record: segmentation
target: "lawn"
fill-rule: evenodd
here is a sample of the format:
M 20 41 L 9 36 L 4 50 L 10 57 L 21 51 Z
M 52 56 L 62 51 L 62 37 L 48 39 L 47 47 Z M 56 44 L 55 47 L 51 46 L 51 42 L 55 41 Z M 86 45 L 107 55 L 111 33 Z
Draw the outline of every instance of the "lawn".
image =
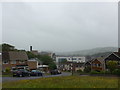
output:
M 101 77 L 85 76 L 60 76 L 62 77 L 57 77 L 43 78 L 31 80 L 23 80 L 10 82 L 6 82 L 2 84 L 3 86 L 3 88 L 118 88 L 118 78 L 116 77 Z

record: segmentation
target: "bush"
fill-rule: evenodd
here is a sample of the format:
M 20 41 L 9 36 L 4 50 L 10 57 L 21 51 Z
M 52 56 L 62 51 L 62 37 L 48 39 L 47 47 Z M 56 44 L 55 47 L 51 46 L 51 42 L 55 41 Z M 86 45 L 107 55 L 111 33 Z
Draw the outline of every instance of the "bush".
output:
M 84 72 L 88 73 L 91 72 L 91 67 L 85 67 Z
M 6 68 L 5 71 L 6 72 L 10 72 L 11 69 L 10 68 Z
M 99 74 L 99 72 L 97 71 L 91 71 L 90 74 Z
M 109 71 L 105 71 L 105 74 L 111 74 L 111 72 Z
M 112 74 L 119 75 L 120 75 L 120 70 L 119 69 L 115 69 L 112 73 Z
M 81 69 L 76 71 L 79 73 L 84 71 L 81 70 Z
M 100 71 L 99 74 L 105 74 L 105 71 Z

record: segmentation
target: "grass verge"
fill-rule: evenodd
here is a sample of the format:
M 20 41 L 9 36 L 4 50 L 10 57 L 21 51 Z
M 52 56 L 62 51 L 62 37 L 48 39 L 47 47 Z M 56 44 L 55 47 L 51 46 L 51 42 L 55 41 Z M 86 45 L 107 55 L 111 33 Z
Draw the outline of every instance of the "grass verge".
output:
M 101 77 L 85 76 L 61 76 L 62 77 L 57 77 L 43 78 L 31 80 L 23 80 L 10 82 L 6 82 L 2 84 L 2 87 L 5 88 L 118 88 L 118 77 Z

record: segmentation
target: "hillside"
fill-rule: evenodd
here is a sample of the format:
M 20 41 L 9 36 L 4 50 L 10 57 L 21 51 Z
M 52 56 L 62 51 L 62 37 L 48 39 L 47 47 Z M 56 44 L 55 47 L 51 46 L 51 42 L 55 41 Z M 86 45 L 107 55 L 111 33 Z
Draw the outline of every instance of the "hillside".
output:
M 67 55 L 65 56 L 70 55 L 77 55 L 84 56 L 91 55 L 89 56 L 94 55 L 101 54 L 102 55 L 106 53 L 109 53 L 117 51 L 119 49 L 116 47 L 98 47 L 100 48 L 95 48 L 87 50 L 83 50 L 70 52 L 59 52 L 55 54 L 60 55 Z

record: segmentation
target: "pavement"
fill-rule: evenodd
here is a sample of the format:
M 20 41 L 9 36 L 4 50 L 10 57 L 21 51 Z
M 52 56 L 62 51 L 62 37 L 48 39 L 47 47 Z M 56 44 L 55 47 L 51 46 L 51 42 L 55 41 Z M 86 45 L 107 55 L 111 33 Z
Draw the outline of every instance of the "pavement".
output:
M 49 75 L 37 76 L 23 77 L 2 77 L 2 79 L 0 79 L 0 82 L 9 82 L 13 81 L 22 80 L 32 79 L 36 79 L 45 77 L 48 78 L 46 77 L 51 77 L 64 76 L 70 76 L 72 74 L 68 72 L 62 72 L 62 74 L 54 75 Z

